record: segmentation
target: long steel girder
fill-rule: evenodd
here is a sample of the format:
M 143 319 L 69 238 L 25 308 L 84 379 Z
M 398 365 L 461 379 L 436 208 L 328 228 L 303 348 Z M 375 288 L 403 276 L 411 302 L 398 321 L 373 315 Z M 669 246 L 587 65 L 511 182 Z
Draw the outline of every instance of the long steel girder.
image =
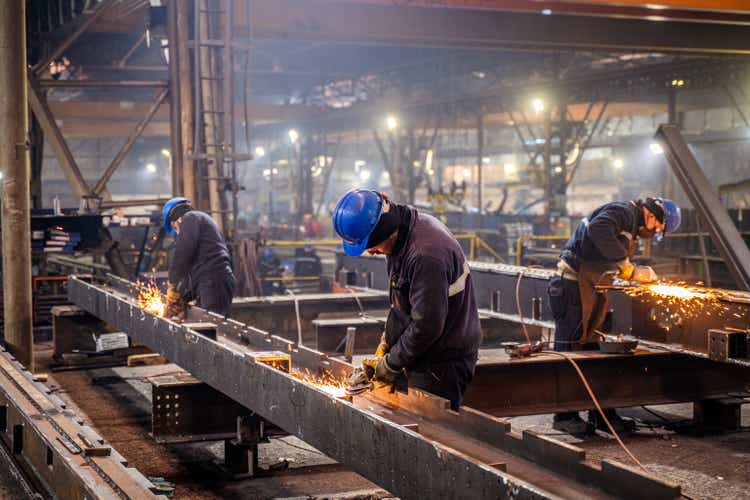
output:
M 151 315 L 117 294 L 71 278 L 68 284 L 68 294 L 76 304 L 125 332 L 135 340 L 148 346 L 190 372 L 199 379 L 258 413 L 265 418 L 392 492 L 403 498 L 460 498 L 469 484 L 473 498 L 493 499 L 498 497 L 547 498 L 544 492 L 486 465 L 477 463 L 446 448 L 424 440 L 419 435 L 349 403 L 331 397 L 319 389 L 255 360 L 257 354 L 224 342 L 212 340 L 182 325 Z M 298 354 L 319 358 L 319 354 L 299 346 Z M 239 337 L 247 328 L 237 322 Z M 275 346 L 269 337 L 269 346 Z M 289 343 L 281 338 L 282 345 Z
M 661 125 L 655 136 L 662 144 L 666 158 L 685 192 L 707 226 L 713 241 L 727 265 L 738 287 L 743 290 L 750 291 L 750 250 L 737 229 L 713 186 L 701 168 L 677 126 L 671 125 Z
M 536 13 L 509 11 L 359 3 L 347 1 L 297 0 L 253 0 L 249 26 L 237 27 L 258 40 L 294 40 L 329 43 L 504 49 L 597 49 L 745 54 L 750 53 L 750 37 L 746 26 L 667 21 L 578 16 L 542 15 L 541 10 Z M 239 13 L 238 19 L 247 19 Z
M 620 496 L 646 494 L 650 498 L 672 498 L 679 495 L 680 488 L 616 462 L 605 460 L 599 466 L 586 459 L 585 451 L 526 430 L 522 435 L 512 432 L 508 423 L 467 407 L 457 412 L 450 411 L 448 401 L 417 390 L 406 393 L 379 390 L 349 402 L 334 398 L 317 388 L 261 361 L 264 354 L 281 351 L 289 354 L 293 366 L 314 373 L 327 372 L 344 377 L 351 369 L 350 365 L 261 330 L 193 308 L 188 319 L 217 323 L 218 338 L 212 340 L 185 326 L 152 315 L 135 306 L 129 297 L 130 283 L 112 279 L 109 286 L 91 285 L 71 276 L 68 285 L 69 296 L 75 303 L 180 365 L 201 380 L 383 487 L 403 498 L 538 498 L 556 495 L 567 497 L 598 497 L 604 491 Z M 576 479 L 572 484 L 563 477 Z

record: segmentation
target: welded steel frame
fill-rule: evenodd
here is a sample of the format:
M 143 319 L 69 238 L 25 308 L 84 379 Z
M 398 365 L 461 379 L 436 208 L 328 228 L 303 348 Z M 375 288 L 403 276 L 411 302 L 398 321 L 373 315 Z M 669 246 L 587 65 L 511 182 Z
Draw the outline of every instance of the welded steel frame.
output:
M 352 402 L 333 398 L 317 388 L 257 360 L 270 351 L 288 352 L 293 365 L 315 373 L 327 372 L 344 377 L 352 370 L 351 365 L 267 332 L 191 307 L 188 320 L 214 322 L 217 326 L 218 338 L 212 340 L 187 327 L 150 314 L 134 305 L 126 294 L 133 292 L 133 283 L 110 278 L 110 286 L 91 285 L 71 276 L 67 290 L 72 301 L 165 356 L 211 386 L 376 483 L 403 498 L 489 498 L 541 498 L 549 494 L 501 470 L 503 465 L 490 466 L 454 449 L 476 443 L 542 466 L 535 474 L 547 474 L 546 470 L 621 496 L 645 494 L 650 498 L 673 498 L 680 495 L 680 487 L 616 462 L 603 460 L 600 467 L 588 461 L 584 450 L 558 442 L 533 432 L 513 433 L 508 423 L 467 407 L 457 412 L 451 411 L 447 400 L 413 389 L 406 393 L 378 390 Z M 429 436 L 458 433 L 469 440 L 465 443 L 454 443 L 449 449 L 421 431 L 423 423 Z M 400 425 L 389 419 L 403 410 L 419 423 L 419 432 L 412 431 L 411 425 Z M 373 408 L 373 403 L 389 408 L 386 419 Z
M 738 287 L 743 290 L 750 291 L 750 250 L 732 221 L 715 188 L 706 176 L 676 125 L 661 125 L 654 136 L 662 145 L 666 159 L 691 202 L 704 221 L 715 245 L 724 260 Z
M 114 449 L 92 428 L 83 424 L 75 414 L 65 408 L 65 404 L 55 396 L 47 396 L 45 386 L 32 380 L 30 372 L 26 371 L 6 350 L 0 348 L 0 445 L 7 449 L 8 453 L 33 482 L 36 488 L 46 496 L 57 498 L 93 498 L 154 499 L 158 498 L 152 491 L 153 485 L 140 472 L 127 466 L 127 460 Z

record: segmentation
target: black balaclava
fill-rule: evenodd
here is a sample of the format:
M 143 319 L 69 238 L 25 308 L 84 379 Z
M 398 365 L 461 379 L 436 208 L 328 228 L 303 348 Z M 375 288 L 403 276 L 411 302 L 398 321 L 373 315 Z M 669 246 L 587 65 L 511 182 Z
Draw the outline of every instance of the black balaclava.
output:
M 636 205 L 640 208 L 645 206 L 657 219 L 660 223 L 664 223 L 665 214 L 662 206 L 658 203 L 656 199 L 648 197 L 645 201 L 637 200 Z M 644 238 L 652 238 L 656 233 L 655 229 L 650 230 L 645 228 L 645 221 L 642 210 L 639 210 L 638 219 L 638 236 Z
M 394 249 L 394 254 L 399 246 L 399 241 L 406 237 L 410 220 L 410 211 L 408 206 L 388 202 L 388 210 L 382 213 L 380 219 L 373 232 L 370 236 L 366 248 L 372 248 L 378 245 L 390 237 L 395 231 L 399 230 L 399 236 Z

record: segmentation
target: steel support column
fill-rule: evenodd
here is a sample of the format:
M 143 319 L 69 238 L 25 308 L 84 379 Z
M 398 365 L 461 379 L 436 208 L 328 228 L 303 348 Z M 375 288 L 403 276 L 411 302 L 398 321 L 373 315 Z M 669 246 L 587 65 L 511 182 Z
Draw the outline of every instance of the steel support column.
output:
M 177 32 L 177 11 L 180 2 L 173 0 L 167 3 L 167 31 L 169 59 L 168 57 L 169 85 L 170 92 L 169 99 L 170 150 L 170 156 L 172 195 L 177 196 L 183 194 L 183 180 L 182 169 L 183 165 L 182 126 L 180 122 L 182 101 L 181 96 L 182 90 L 179 78 L 180 50 L 188 50 L 184 46 L 180 48 Z
M 738 287 L 743 290 L 750 290 L 750 251 L 722 203 L 716 190 L 704 173 L 676 125 L 661 125 L 657 131 L 656 138 L 661 142 L 666 157 L 673 171 L 693 205 L 705 222 L 715 244 L 731 273 Z
M 8 1 L 3 3 L 4 10 L 0 18 L 0 91 L 0 165 L 2 169 L 2 255 L 3 273 L 4 338 L 9 351 L 29 369 L 33 371 L 33 347 L 30 207 L 30 174 L 28 129 L 25 2 Z
M 191 157 L 195 149 L 193 142 L 194 132 L 193 104 L 192 91 L 197 93 L 198 89 L 193 88 L 191 78 L 191 64 L 189 51 L 187 47 L 189 19 L 189 8 L 186 1 L 175 1 L 176 16 L 177 54 L 179 60 L 178 69 L 180 105 L 180 111 L 181 157 L 182 164 L 179 168 L 182 175 L 183 196 L 195 201 L 196 193 L 195 164 Z

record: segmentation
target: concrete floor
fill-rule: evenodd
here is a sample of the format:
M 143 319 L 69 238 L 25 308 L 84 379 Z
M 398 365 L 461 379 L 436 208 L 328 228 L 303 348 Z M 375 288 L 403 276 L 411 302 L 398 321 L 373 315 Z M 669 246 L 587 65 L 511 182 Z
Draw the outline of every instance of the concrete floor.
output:
M 750 499 L 750 407 L 743 408 L 742 417 L 743 429 L 737 432 L 719 433 L 700 436 L 694 435 L 688 421 L 692 419 L 692 403 L 646 407 L 652 412 L 639 407 L 619 410 L 622 416 L 636 419 L 638 427 L 635 434 L 624 439 L 625 444 L 647 469 L 657 476 L 680 484 L 688 497 L 698 499 Z M 530 429 L 568 443 L 574 444 L 586 450 L 588 459 L 597 462 L 604 458 L 614 459 L 626 464 L 636 466 L 613 438 L 608 434 L 598 432 L 595 436 L 579 439 L 552 429 L 551 415 L 508 418 L 515 430 Z M 581 417 L 586 418 L 586 412 L 581 412 Z
M 288 468 L 271 476 L 241 481 L 226 481 L 215 465 L 223 459 L 223 443 L 158 446 L 149 436 L 151 391 L 145 377 L 176 371 L 176 365 L 147 367 L 95 369 L 54 373 L 48 382 L 60 396 L 81 412 L 117 450 L 145 475 L 163 478 L 176 485 L 175 498 L 363 498 L 387 498 L 392 496 L 292 436 L 274 440 L 260 447 L 260 463 L 263 468 L 288 462 Z M 692 416 L 692 404 L 650 407 L 658 416 L 640 408 L 625 409 L 620 413 L 638 420 L 638 433 L 625 439 L 626 444 L 651 472 L 658 476 L 681 484 L 685 494 L 692 498 L 734 499 L 750 497 L 750 407 L 743 411 L 743 430 L 738 432 L 699 436 L 673 430 L 669 424 L 689 421 Z M 581 440 L 552 430 L 550 415 L 510 418 L 514 430 L 531 429 L 586 449 L 588 458 L 596 462 L 604 458 L 613 458 L 627 464 L 631 463 L 614 439 L 603 433 Z

